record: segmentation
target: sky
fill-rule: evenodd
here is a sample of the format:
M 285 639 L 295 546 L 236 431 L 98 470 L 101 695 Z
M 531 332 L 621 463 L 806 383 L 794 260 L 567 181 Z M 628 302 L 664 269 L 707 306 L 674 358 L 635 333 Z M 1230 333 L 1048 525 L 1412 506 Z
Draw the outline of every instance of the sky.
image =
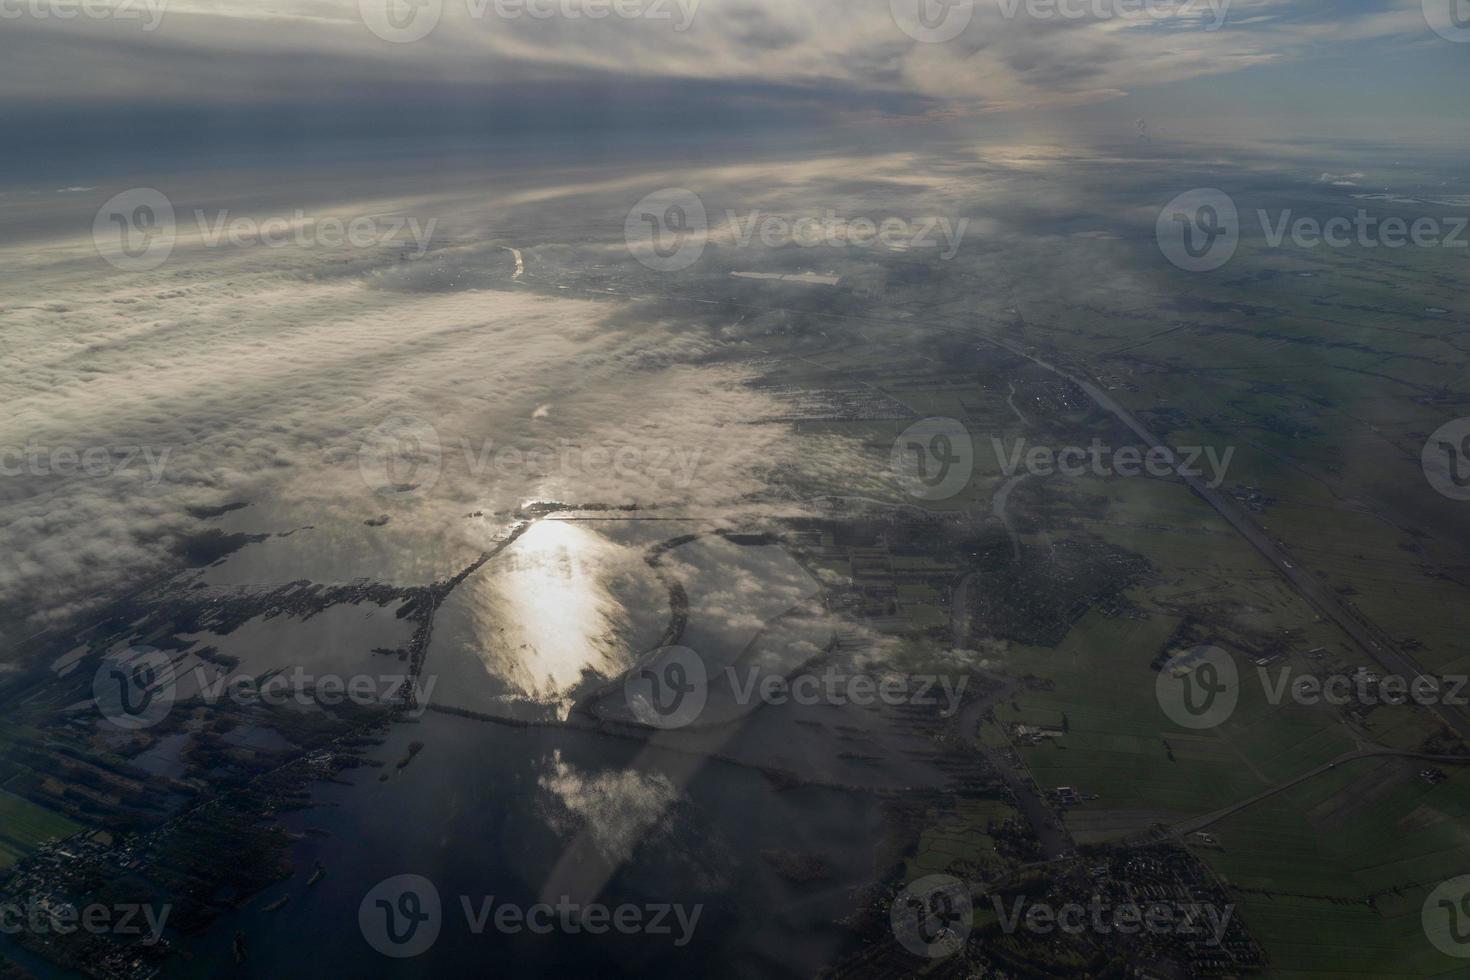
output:
M 85 0 L 0 0 L 0 78 L 7 96 L 0 117 L 25 137 L 8 151 L 103 152 L 141 141 L 161 147 L 354 134 L 384 140 L 532 132 L 573 134 L 602 129 L 668 139 L 687 132 L 919 122 L 994 127 L 1105 120 L 1233 130 L 1242 124 L 1324 136 L 1361 136 L 1367 115 L 1395 126 L 1381 136 L 1463 134 L 1469 106 L 1470 29 L 1454 28 L 1452 0 L 620 0 L 254 0 Z

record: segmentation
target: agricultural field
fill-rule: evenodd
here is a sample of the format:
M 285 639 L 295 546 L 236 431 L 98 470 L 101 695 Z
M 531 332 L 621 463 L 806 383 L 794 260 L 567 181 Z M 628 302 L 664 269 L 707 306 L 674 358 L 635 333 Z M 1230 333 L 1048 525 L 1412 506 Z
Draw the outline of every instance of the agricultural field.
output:
M 83 828 L 61 816 L 13 794 L 0 790 L 0 869 L 9 867 L 21 858 L 35 851 L 45 842 L 70 836 Z
M 1463 968 L 1425 945 L 1420 910 L 1429 892 L 1444 879 L 1470 872 L 1470 843 L 1461 829 L 1470 812 L 1470 770 L 1456 770 L 1447 781 L 1432 786 L 1417 775 L 1422 766 L 1401 759 L 1368 759 L 1344 765 L 1212 826 L 1218 847 L 1195 847 L 1196 853 L 1236 888 L 1246 922 L 1273 956 L 1269 976 L 1299 980 L 1344 976 L 1380 976 L 1410 962 L 1413 976 L 1461 976 Z

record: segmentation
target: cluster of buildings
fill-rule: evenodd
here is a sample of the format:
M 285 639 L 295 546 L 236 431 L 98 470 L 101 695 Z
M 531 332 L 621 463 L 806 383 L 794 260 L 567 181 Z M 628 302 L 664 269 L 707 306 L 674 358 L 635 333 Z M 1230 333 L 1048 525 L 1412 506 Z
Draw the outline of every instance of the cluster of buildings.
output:
M 171 946 L 168 940 L 147 932 L 142 919 L 130 915 L 126 932 L 102 933 L 79 926 L 82 916 L 77 904 L 90 889 L 88 882 L 115 880 L 143 865 L 142 842 L 138 840 L 115 841 L 112 834 L 103 830 L 89 830 L 46 843 L 34 854 L 16 866 L 0 888 L 0 905 L 22 931 L 16 938 L 20 944 L 64 966 L 100 980 L 148 980 L 158 975 Z

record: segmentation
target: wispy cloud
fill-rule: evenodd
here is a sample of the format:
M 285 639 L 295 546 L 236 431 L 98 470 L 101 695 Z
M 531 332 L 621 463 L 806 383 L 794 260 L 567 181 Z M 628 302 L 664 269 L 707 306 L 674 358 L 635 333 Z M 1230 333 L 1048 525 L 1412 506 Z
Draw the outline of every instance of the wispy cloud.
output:
M 1114 98 L 1131 90 L 1309 56 L 1355 40 L 1399 38 L 1408 43 L 1428 41 L 1428 31 L 1418 0 L 1371 6 L 1302 0 L 1185 0 L 1147 5 L 1098 0 L 1038 4 L 1028 0 L 978 0 L 955 8 L 964 12 L 964 31 L 943 43 L 927 43 L 904 32 L 889 0 L 661 0 L 656 9 L 668 17 L 564 17 L 561 7 L 581 11 L 583 0 L 530 0 L 554 16 L 497 16 L 495 0 L 444 0 L 435 31 L 413 43 L 384 42 L 366 27 L 357 0 L 285 0 L 265 7 L 246 0 L 193 0 L 168 4 L 157 31 L 143 31 L 141 22 L 115 19 L 71 20 L 24 18 L 7 22 L 3 38 L 8 99 L 14 102 L 170 104 L 392 99 L 394 91 L 493 94 L 497 88 L 542 83 L 596 83 L 612 94 L 624 83 L 647 99 L 662 82 L 667 99 L 677 100 L 681 81 L 728 85 L 737 98 L 742 86 L 761 85 L 790 99 L 855 91 L 881 97 L 923 97 L 904 111 L 934 111 L 936 102 L 971 111 L 1074 105 Z M 71 66 L 67 73 L 37 70 L 59 62 Z

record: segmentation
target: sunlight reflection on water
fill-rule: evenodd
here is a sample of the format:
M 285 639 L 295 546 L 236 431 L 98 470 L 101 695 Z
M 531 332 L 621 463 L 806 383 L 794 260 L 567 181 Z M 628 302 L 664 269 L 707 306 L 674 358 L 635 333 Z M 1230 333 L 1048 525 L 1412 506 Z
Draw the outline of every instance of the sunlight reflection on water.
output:
M 569 522 L 548 519 L 531 528 L 499 561 L 494 575 L 487 580 L 479 624 L 487 633 L 478 647 L 488 670 L 505 678 L 530 697 L 555 700 L 583 682 L 585 670 L 611 677 L 623 669 L 625 657 L 619 637 L 626 627 L 624 608 L 609 588 L 630 557 L 627 552 L 596 533 Z

